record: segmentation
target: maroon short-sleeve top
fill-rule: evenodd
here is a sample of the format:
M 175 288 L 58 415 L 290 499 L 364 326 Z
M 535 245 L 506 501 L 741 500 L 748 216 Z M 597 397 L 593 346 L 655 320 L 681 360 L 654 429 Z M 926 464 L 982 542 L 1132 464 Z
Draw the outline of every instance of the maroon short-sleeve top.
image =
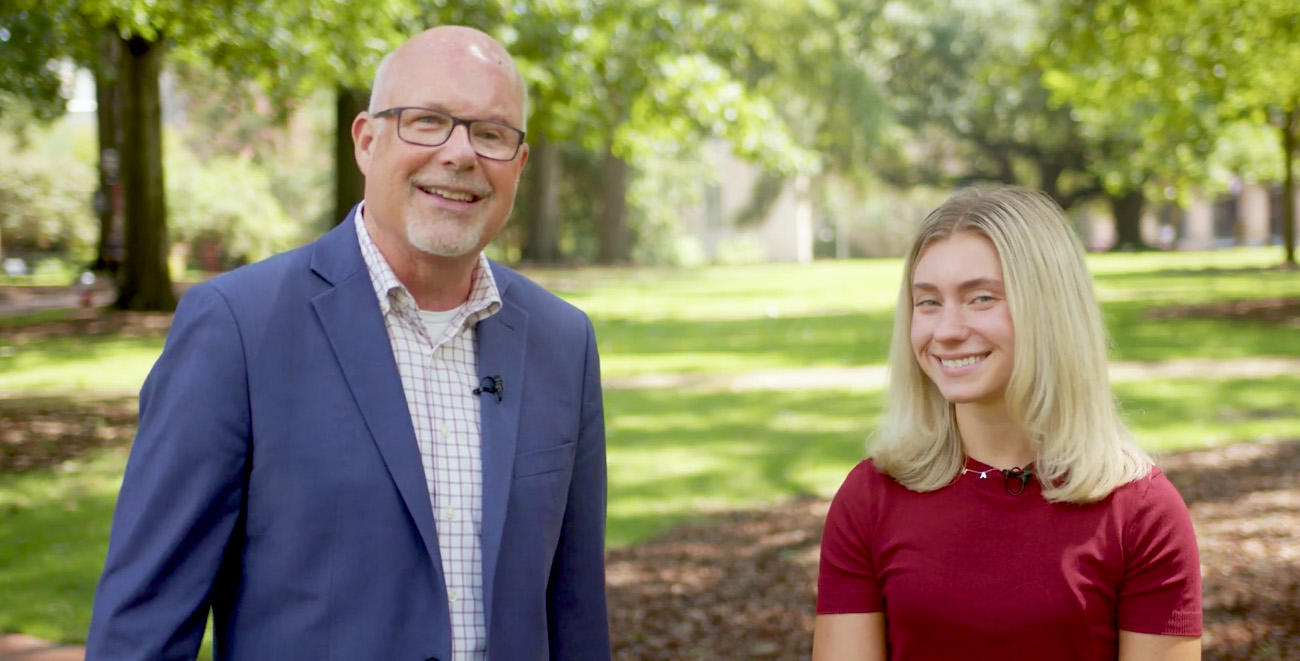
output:
M 884 612 L 890 659 L 982 659 L 1037 658 L 1092 660 L 1116 659 L 1118 630 L 1167 635 L 1198 636 L 1201 632 L 1201 586 L 1197 546 L 1188 510 L 1175 488 L 1158 469 L 1119 488 L 1099 502 L 1084 505 L 1046 502 L 1035 479 L 1018 495 L 1019 480 L 994 471 L 962 474 L 953 484 L 929 493 L 910 491 L 865 460 L 853 469 L 831 503 L 822 540 L 817 603 L 817 614 Z M 968 467 L 984 471 L 992 467 L 968 460 Z

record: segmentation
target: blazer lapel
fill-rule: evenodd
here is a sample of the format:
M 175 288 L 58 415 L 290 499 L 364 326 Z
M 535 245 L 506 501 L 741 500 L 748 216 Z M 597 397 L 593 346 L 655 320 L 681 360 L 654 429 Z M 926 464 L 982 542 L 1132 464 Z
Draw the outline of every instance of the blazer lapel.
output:
M 478 377 L 500 376 L 502 381 L 502 399 L 498 402 L 494 396 L 481 399 L 481 438 L 483 520 L 481 537 L 484 581 L 484 604 L 490 632 L 493 606 L 495 569 L 498 561 L 512 479 L 517 440 L 528 321 L 527 313 L 507 297 L 508 282 L 496 271 L 503 305 L 496 314 L 480 322 L 477 327 Z
M 434 520 L 417 444 L 400 379 L 374 289 L 366 270 L 350 215 L 347 221 L 321 239 L 312 261 L 312 269 L 333 285 L 313 298 L 312 304 L 367 427 L 400 494 L 439 576 L 442 567 Z

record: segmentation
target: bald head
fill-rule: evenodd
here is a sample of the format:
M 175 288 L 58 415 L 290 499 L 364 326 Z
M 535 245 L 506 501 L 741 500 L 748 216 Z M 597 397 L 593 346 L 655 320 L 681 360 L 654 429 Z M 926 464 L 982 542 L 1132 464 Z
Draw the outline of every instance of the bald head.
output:
M 373 113 L 393 105 L 394 89 L 402 84 L 408 73 L 433 68 L 471 66 L 495 68 L 509 80 L 520 106 L 520 128 L 525 130 L 528 112 L 527 88 L 511 57 L 501 44 L 489 35 L 479 30 L 463 26 L 439 26 L 425 31 L 413 37 L 386 55 L 376 69 L 368 110 Z

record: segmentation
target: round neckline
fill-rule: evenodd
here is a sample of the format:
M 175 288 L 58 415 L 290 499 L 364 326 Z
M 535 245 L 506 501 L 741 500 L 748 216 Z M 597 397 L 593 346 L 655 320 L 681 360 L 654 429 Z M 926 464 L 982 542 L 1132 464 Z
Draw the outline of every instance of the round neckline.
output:
M 1013 470 L 999 468 L 967 456 L 958 475 L 957 482 L 965 482 L 967 477 L 973 480 L 975 488 L 990 490 L 995 493 L 1016 497 L 1022 496 L 1032 492 L 1036 493 L 1039 487 L 1037 477 L 1030 477 L 1025 484 L 1023 490 L 1019 493 L 1011 493 L 1007 491 L 1007 486 L 1014 478 L 1007 475 L 1003 470 Z M 1032 462 L 1024 466 L 1016 467 L 1022 470 L 1031 469 L 1035 464 Z

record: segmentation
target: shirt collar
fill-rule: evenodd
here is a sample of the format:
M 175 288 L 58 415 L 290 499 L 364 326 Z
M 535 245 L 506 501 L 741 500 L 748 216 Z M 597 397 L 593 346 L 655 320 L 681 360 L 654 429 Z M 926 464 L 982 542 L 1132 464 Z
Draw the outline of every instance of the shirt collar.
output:
M 379 303 L 380 309 L 385 316 L 395 310 L 405 314 L 415 314 L 418 309 L 412 295 L 396 276 L 390 265 L 374 243 L 364 222 L 364 201 L 355 213 L 355 224 L 362 255 Z M 500 295 L 487 257 L 480 251 L 471 278 L 471 287 L 467 300 L 461 309 L 462 315 L 452 321 L 452 326 L 461 327 L 467 323 L 475 323 L 496 313 L 501 307 Z

